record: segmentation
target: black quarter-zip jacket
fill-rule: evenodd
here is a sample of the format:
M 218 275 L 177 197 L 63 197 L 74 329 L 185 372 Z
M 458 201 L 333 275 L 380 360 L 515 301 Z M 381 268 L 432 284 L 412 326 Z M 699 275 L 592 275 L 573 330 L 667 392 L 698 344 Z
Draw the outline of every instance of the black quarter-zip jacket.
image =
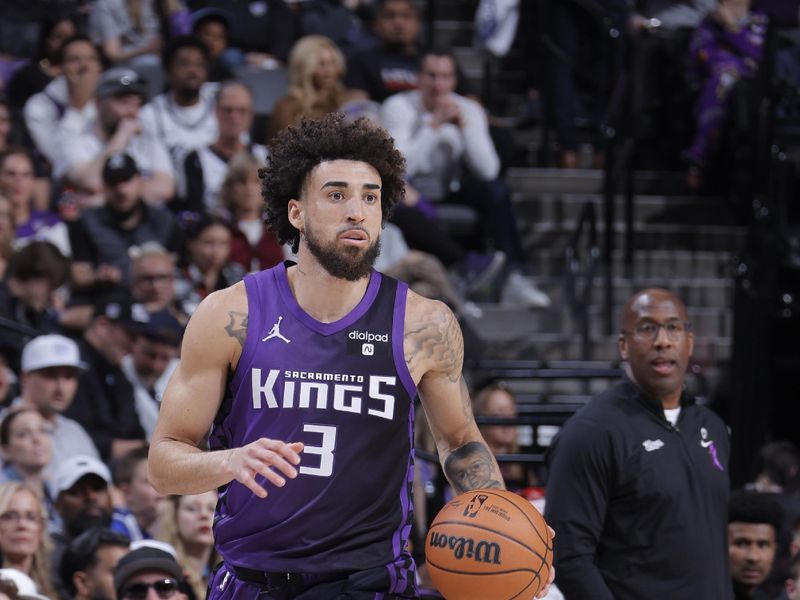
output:
M 594 398 L 565 424 L 548 451 L 549 476 L 547 484 L 545 518 L 556 531 L 555 546 L 556 583 L 568 600 L 729 600 L 732 596 L 727 547 L 727 506 L 729 494 L 729 436 L 723 420 L 685 394 L 681 399 L 681 411 L 675 428 L 667 421 L 660 404 L 646 397 L 637 386 L 627 379 Z

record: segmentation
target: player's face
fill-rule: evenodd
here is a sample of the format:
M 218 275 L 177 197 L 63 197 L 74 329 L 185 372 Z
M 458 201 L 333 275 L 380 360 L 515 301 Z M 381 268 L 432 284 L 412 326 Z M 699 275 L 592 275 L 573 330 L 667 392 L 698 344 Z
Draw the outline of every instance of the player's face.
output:
M 681 391 L 689 360 L 693 351 L 693 334 L 683 326 L 688 320 L 685 308 L 675 297 L 670 294 L 655 291 L 642 295 L 626 312 L 623 319 L 623 333 L 620 337 L 619 344 L 621 357 L 628 362 L 632 376 L 637 385 L 649 394 L 659 399 Z M 671 337 L 662 325 L 679 322 L 684 328 L 683 334 Z M 641 331 L 644 324 L 656 325 L 657 329 L 655 338 L 650 339 L 635 332 Z
M 754 587 L 760 585 L 770 573 L 775 555 L 776 547 L 775 530 L 771 525 L 734 522 L 728 524 L 728 542 L 731 576 L 734 582 L 746 587 Z
M 289 215 L 291 223 L 301 231 L 301 242 L 321 265 L 334 277 L 354 281 L 368 276 L 380 250 L 379 241 L 382 217 L 381 200 L 381 178 L 377 171 L 367 163 L 349 160 L 325 161 L 313 169 L 304 185 L 302 201 L 291 200 L 289 204 Z

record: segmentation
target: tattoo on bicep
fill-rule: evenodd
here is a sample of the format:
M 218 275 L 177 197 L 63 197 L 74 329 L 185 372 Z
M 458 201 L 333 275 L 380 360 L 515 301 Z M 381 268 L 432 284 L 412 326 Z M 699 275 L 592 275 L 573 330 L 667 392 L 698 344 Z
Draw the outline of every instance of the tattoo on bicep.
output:
M 453 383 L 458 382 L 461 377 L 461 369 L 463 362 L 463 339 L 459 325 L 452 312 L 448 310 L 438 310 L 432 312 L 429 318 L 420 321 L 415 329 L 408 332 L 408 338 L 411 342 L 411 347 L 406 356 L 407 365 L 412 372 L 416 363 L 432 359 L 439 365 L 436 370 L 445 372 Z
M 480 488 L 503 488 L 502 482 L 496 477 L 500 475 L 495 473 L 495 463 L 490 451 L 484 443 L 472 441 L 457 449 L 447 456 L 444 462 L 444 472 L 457 494 Z
M 230 319 L 229 323 L 224 327 L 229 336 L 236 339 L 243 348 L 245 342 L 248 322 L 248 314 L 246 313 L 235 311 L 229 311 L 228 314 Z

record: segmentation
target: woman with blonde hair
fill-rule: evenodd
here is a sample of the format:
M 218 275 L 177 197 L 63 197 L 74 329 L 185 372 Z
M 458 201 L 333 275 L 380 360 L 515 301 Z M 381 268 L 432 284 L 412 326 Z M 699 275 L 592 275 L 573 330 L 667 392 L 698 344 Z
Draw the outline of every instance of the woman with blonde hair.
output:
M 249 273 L 269 268 L 281 262 L 284 257 L 282 248 L 275 235 L 266 225 L 263 218 L 264 201 L 262 196 L 258 170 L 263 165 L 256 157 L 248 153 L 240 153 L 229 162 L 229 168 L 220 190 L 220 201 L 229 219 L 232 232 L 230 260 L 242 265 Z
M 309 35 L 299 39 L 292 48 L 289 57 L 288 65 L 289 87 L 288 94 L 277 102 L 270 117 L 266 137 L 267 141 L 271 140 L 277 133 L 290 125 L 299 123 L 302 118 L 318 119 L 341 108 L 347 99 L 343 79 L 345 72 L 345 61 L 341 52 L 334 42 L 322 35 Z
M 49 598 L 56 598 L 56 593 L 51 578 L 50 560 L 51 542 L 46 530 L 47 510 L 36 490 L 22 482 L 8 482 L 0 484 L 0 567 L 16 569 L 28 575 L 36 584 L 38 591 Z
M 194 495 L 170 496 L 164 504 L 158 521 L 156 538 L 173 546 L 176 552 L 178 562 L 183 569 L 187 579 L 197 598 L 205 598 L 209 575 L 219 559 L 214 546 L 212 526 L 218 496 L 216 490 Z

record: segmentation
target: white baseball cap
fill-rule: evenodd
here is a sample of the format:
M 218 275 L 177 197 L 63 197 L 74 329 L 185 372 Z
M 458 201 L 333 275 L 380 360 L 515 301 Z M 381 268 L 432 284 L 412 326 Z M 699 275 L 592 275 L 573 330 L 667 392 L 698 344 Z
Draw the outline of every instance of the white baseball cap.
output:
M 88 455 L 78 455 L 66 459 L 57 463 L 52 477 L 50 483 L 52 497 L 56 498 L 62 491 L 70 489 L 76 482 L 86 475 L 93 474 L 103 479 L 106 483 L 110 485 L 112 480 L 110 471 L 106 465 L 98 459 Z
M 81 360 L 78 345 L 72 340 L 64 336 L 55 334 L 37 336 L 27 343 L 23 349 L 21 357 L 21 371 L 28 372 L 39 370 L 51 367 L 66 366 L 83 370 L 87 369 L 87 365 Z
M 16 586 L 19 596 L 23 600 L 49 600 L 46 596 L 39 594 L 35 582 L 26 574 L 14 568 L 0 568 L 0 579 L 11 581 Z

